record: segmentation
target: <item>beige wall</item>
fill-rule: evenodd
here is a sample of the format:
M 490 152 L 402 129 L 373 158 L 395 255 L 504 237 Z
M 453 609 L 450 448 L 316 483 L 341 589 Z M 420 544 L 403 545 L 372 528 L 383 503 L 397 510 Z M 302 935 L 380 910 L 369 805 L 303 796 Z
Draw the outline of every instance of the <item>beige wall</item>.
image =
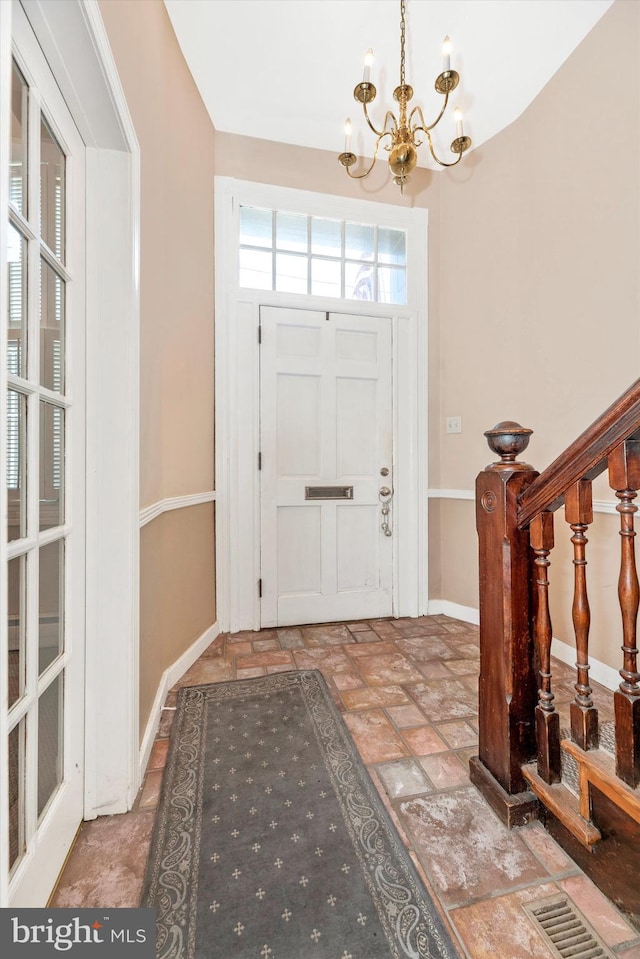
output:
M 338 161 L 336 153 L 225 133 L 217 132 L 215 144 L 215 174 L 251 181 L 322 193 L 406 206 L 429 207 L 439 188 L 438 175 L 423 169 L 416 168 L 402 198 L 398 187 L 391 180 L 384 157 L 379 161 L 371 175 L 364 180 L 350 178 Z
M 332 153 L 215 133 L 179 50 L 161 0 L 101 0 L 101 8 L 142 150 L 141 323 L 141 504 L 213 488 L 213 173 L 337 195 L 429 208 L 429 345 L 430 487 L 469 489 L 489 456 L 482 433 L 502 418 L 515 418 L 535 429 L 528 458 L 542 468 L 638 374 L 639 150 L 638 3 L 618 1 L 519 120 L 469 157 L 459 169 L 438 174 L 418 170 L 404 200 L 382 170 L 366 181 L 350 181 Z M 141 539 L 141 720 L 143 729 L 163 670 L 215 620 L 212 507 L 197 507 L 163 515 L 143 529 Z M 473 503 L 435 499 L 431 504 L 430 596 L 477 606 L 477 566 Z M 444 435 L 444 417 L 462 415 L 463 434 Z M 598 547 L 597 564 L 611 568 L 607 552 Z M 597 637 L 594 652 L 604 660 L 609 655 Z M 606 117 L 606 138 L 591 123 Z M 565 633 L 566 616 L 558 612 L 559 635 Z M 595 526 L 613 525 L 608 516 Z
M 163 3 L 159 0 L 101 0 L 100 7 L 141 150 L 141 316 L 140 471 L 141 507 L 171 497 L 213 490 L 213 208 L 214 130 L 180 50 Z M 161 674 L 215 621 L 213 507 L 192 507 L 159 517 L 141 531 L 141 729 L 145 727 Z
M 213 171 L 214 129 L 180 50 L 162 0 L 101 0 L 100 6 L 141 149 L 141 441 L 140 460 L 141 507 L 171 496 L 213 489 Z
M 141 646 L 142 657 L 140 690 L 141 702 L 141 732 L 144 727 L 164 670 L 215 621 L 214 562 L 214 512 L 211 503 L 199 506 L 166 512 L 141 530 L 142 575 L 141 580 L 142 639 Z M 183 649 L 178 648 L 178 641 L 182 641 Z
M 442 178 L 439 270 L 440 351 L 438 356 L 441 415 L 462 415 L 463 434 L 446 436 L 440 422 L 431 483 L 446 488 L 472 489 L 476 473 L 492 458 L 482 434 L 502 419 L 514 419 L 535 430 L 525 459 L 541 470 L 638 376 L 640 353 L 640 197 L 640 74 L 640 4 L 618 0 L 516 123 L 471 155 L 468 164 Z M 476 562 L 464 562 L 459 543 L 474 541 L 474 517 L 468 503 L 452 502 L 440 508 L 441 597 L 468 605 L 477 605 Z M 617 632 L 612 652 L 606 623 L 620 621 L 611 584 L 617 577 L 618 537 L 613 534 L 610 548 L 592 544 L 602 527 L 614 525 L 610 517 L 601 517 L 593 529 L 591 555 L 609 570 L 599 587 L 591 586 L 592 606 L 601 611 L 593 625 L 594 655 L 619 667 Z M 558 613 L 553 624 L 555 634 L 569 641 L 570 619 Z M 557 573 L 555 555 L 551 575 L 570 589 L 564 574 Z M 596 490 L 599 498 L 613 498 L 601 481 Z M 558 513 L 555 539 L 566 536 Z

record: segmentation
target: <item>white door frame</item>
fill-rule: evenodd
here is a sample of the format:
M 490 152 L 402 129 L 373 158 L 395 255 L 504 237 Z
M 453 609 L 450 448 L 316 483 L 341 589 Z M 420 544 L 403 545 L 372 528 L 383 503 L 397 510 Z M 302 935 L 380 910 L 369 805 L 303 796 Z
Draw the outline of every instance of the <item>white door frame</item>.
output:
M 261 628 L 258 583 L 260 576 L 260 484 L 258 471 L 260 394 L 258 329 L 260 304 L 391 317 L 393 333 L 394 488 L 394 553 L 393 574 L 394 616 L 426 615 L 428 603 L 427 346 L 427 210 L 342 198 L 222 177 L 215 177 L 216 292 L 215 315 L 216 492 L 216 587 L 218 618 L 222 631 Z M 356 301 L 238 289 L 239 208 L 242 204 L 407 229 L 407 307 Z
M 87 148 L 87 271 L 86 282 L 87 354 L 86 617 L 86 741 L 85 818 L 130 809 L 139 786 L 138 659 L 139 653 L 139 492 L 138 465 L 139 437 L 139 149 L 96 0 L 22 0 L 22 4 Z M 12 3 L 0 2 L 0 125 L 8 130 L 11 65 Z M 2 684 L 0 700 L 0 863 L 8 863 L 8 812 L 6 718 L 6 690 Z M 0 218 L 6 224 L 8 197 L 8 137 L 0 138 Z M 6 247 L 0 242 L 0 316 L 6 311 Z M 0 908 L 10 904 L 9 880 L 5 864 L 0 869 Z M 7 622 L 0 617 L 0 663 L 7 663 Z M 6 345 L 0 337 L 0 388 L 6 388 Z M 5 484 L 6 446 L 0 444 L 0 474 Z M 6 582 L 0 577 L 0 607 L 6 610 Z M 0 537 L 0 563 L 6 568 L 5 536 Z M 6 518 L 6 493 L 0 493 L 0 514 Z

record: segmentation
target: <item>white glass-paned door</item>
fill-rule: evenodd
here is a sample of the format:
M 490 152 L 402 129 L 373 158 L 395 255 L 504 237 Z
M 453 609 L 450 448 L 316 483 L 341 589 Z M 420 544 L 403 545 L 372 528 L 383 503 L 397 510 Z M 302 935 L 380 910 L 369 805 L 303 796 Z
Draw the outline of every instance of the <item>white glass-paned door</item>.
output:
M 2 727 L 8 739 L 8 821 L 4 841 L 9 853 L 9 897 L 12 905 L 45 906 L 83 814 L 84 692 L 84 146 L 21 9 L 15 4 L 15 37 L 11 98 L 11 136 L 8 222 L 8 308 L 1 318 L 7 345 L 7 392 L 4 417 L 8 514 L 6 529 L 8 587 L 6 673 L 8 709 Z

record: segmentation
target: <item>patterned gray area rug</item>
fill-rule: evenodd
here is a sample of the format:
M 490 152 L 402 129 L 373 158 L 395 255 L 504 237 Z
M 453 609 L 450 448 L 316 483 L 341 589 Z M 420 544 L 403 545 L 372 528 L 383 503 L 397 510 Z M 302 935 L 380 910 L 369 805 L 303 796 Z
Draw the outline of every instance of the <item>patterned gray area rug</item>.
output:
M 319 671 L 291 671 L 260 678 L 180 689 L 142 903 L 157 908 L 157 955 L 163 959 L 421 959 L 459 956 L 395 829 L 361 761 Z

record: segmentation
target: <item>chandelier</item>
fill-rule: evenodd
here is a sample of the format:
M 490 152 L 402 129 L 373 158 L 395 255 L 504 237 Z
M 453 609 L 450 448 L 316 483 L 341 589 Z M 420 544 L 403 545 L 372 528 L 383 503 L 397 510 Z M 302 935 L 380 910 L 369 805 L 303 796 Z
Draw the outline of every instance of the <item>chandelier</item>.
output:
M 463 133 L 462 115 L 458 107 L 454 110 L 456 123 L 456 136 L 450 147 L 452 153 L 458 155 L 451 163 L 440 160 L 434 151 L 431 132 L 441 120 L 446 110 L 450 94 L 459 85 L 459 74 L 450 68 L 451 44 L 448 36 L 443 43 L 443 69 L 435 81 L 435 90 L 445 98 L 438 116 L 431 124 L 427 124 L 420 106 L 415 106 L 408 114 L 408 105 L 413 96 L 413 88 L 405 82 L 405 0 L 400 0 L 401 15 L 400 26 L 400 84 L 395 89 L 393 95 L 399 106 L 399 118 L 390 111 L 386 112 L 382 130 L 377 129 L 368 114 L 368 105 L 375 99 L 377 91 L 370 79 L 373 51 L 367 50 L 363 79 L 354 89 L 354 99 L 362 105 L 366 122 L 376 137 L 376 141 L 372 163 L 364 173 L 357 174 L 351 171 L 358 158 L 351 150 L 351 120 L 347 119 L 345 126 L 345 150 L 337 158 L 351 178 L 361 179 L 369 175 L 376 163 L 379 146 L 384 138 L 390 138 L 384 148 L 389 152 L 388 163 L 394 182 L 400 186 L 401 194 L 417 162 L 417 149 L 424 141 L 418 134 L 424 134 L 432 157 L 440 166 L 447 167 L 456 165 L 471 145 L 471 139 Z

